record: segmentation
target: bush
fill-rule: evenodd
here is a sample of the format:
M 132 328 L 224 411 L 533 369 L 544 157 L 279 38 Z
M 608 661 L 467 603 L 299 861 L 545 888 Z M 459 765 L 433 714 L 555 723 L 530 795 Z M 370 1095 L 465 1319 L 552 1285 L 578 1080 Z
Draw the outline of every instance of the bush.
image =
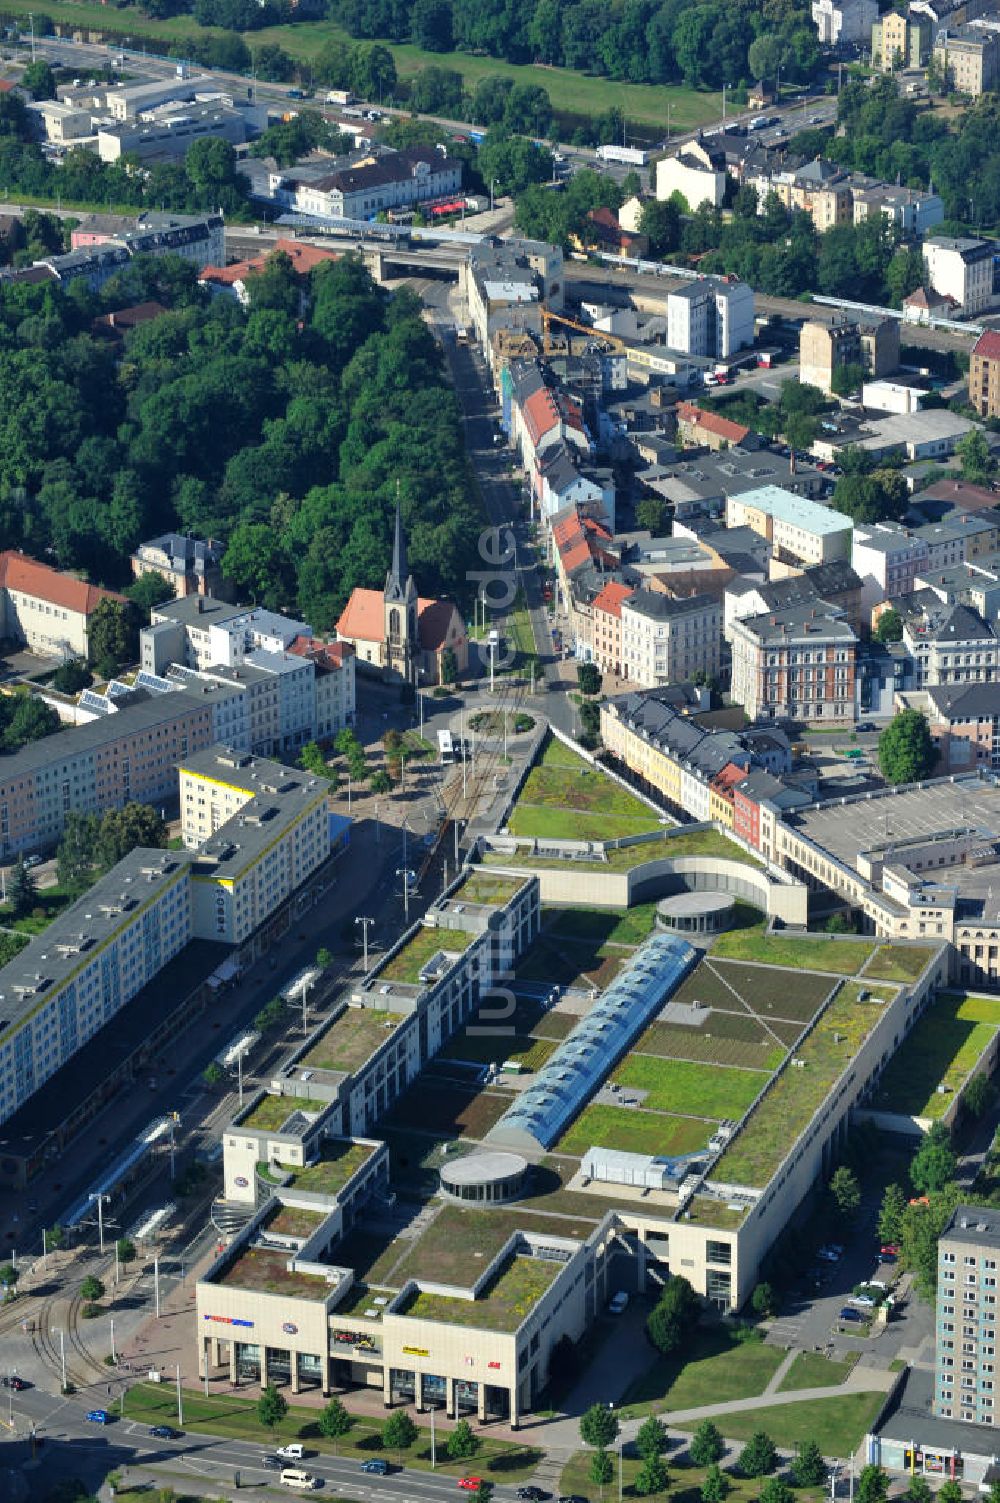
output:
M 87 1302 L 81 1308 L 81 1316 L 85 1319 L 91 1319 L 99 1317 L 105 1313 L 102 1306 L 91 1302 Z

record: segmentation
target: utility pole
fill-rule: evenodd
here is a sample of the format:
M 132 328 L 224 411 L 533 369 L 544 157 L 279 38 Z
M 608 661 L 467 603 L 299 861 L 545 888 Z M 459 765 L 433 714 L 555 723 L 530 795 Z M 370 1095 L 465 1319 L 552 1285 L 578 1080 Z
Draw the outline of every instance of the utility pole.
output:
M 154 1258 L 154 1288 L 155 1316 L 156 1320 L 160 1318 L 160 1301 L 159 1278 L 159 1259 L 157 1254 Z
M 60 1343 L 60 1353 L 62 1380 L 62 1392 L 66 1393 L 67 1385 L 67 1379 L 65 1353 L 64 1334 L 64 1330 L 60 1329 L 55 1333 L 59 1335 Z
M 33 21 L 33 14 L 29 12 L 30 36 L 31 58 L 33 64 L 36 59 L 35 39 Z
M 115 1345 L 114 1330 L 114 1318 L 111 1316 L 110 1323 L 111 1357 L 114 1364 L 117 1360 Z
M 362 929 L 363 945 L 363 969 L 365 975 L 368 971 L 368 930 L 375 922 L 374 918 L 365 916 L 357 916 L 354 921 L 356 926 L 360 925 Z
M 243 1074 L 242 1063 L 244 1051 L 240 1049 L 237 1054 L 238 1078 L 238 1100 L 241 1107 L 243 1103 Z
M 178 1415 L 178 1425 L 183 1427 L 183 1413 L 180 1372 L 179 1362 L 176 1367 L 176 1387 Z
M 397 876 L 401 876 L 403 881 L 404 923 L 408 928 L 409 908 L 409 891 L 410 889 L 408 868 L 404 867 L 397 869 Z
M 431 1462 L 432 1470 L 436 1469 L 436 1448 L 435 1425 L 435 1407 L 432 1403 L 431 1410 Z
M 103 1203 L 106 1201 L 110 1202 L 110 1196 L 102 1193 L 98 1193 L 89 1195 L 89 1201 L 97 1201 L 97 1206 L 100 1254 L 103 1256 L 105 1251 L 104 1244 L 103 1207 Z

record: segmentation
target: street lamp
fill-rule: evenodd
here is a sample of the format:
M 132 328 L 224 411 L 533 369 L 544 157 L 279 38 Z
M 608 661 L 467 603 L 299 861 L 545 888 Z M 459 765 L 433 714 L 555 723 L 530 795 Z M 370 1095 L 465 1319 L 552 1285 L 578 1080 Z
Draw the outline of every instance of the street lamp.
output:
M 64 1331 L 61 1329 L 54 1329 L 53 1334 L 59 1335 L 60 1345 L 60 1351 L 62 1378 L 62 1392 L 66 1393 L 67 1387 L 67 1381 L 64 1338 Z
M 111 1198 L 110 1195 L 101 1193 L 93 1193 L 88 1196 L 89 1201 L 97 1201 L 99 1240 L 99 1247 L 102 1257 L 105 1251 L 104 1244 L 103 1211 L 103 1203 L 110 1203 Z
M 403 882 L 404 916 L 404 922 L 408 927 L 410 883 L 410 874 L 409 869 L 404 866 L 396 869 L 396 875 L 402 878 Z
M 375 922 L 374 918 L 363 916 L 357 916 L 354 921 L 355 925 L 360 925 L 362 928 L 363 946 L 363 971 L 367 975 L 368 967 L 368 930 Z
M 494 190 L 499 182 L 499 179 L 495 177 L 491 179 L 490 186 L 490 211 L 493 212 L 494 208 Z

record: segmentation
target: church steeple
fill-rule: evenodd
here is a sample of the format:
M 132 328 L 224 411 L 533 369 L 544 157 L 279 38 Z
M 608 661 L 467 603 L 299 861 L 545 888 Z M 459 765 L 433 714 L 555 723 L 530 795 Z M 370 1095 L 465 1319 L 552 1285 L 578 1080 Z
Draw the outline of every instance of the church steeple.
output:
M 384 595 L 387 603 L 391 601 L 402 602 L 415 590 L 408 569 L 405 534 L 403 530 L 398 483 L 397 492 L 393 550 L 391 567 L 387 576 Z

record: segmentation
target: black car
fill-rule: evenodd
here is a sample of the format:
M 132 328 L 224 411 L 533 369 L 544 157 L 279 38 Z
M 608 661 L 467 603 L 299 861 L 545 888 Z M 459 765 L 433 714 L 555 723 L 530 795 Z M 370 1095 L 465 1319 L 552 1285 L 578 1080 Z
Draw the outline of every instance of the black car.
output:
M 182 1432 L 168 1425 L 157 1425 L 150 1428 L 150 1435 L 157 1438 L 172 1440 L 181 1437 Z
M 544 1503 L 553 1496 L 548 1492 L 535 1485 L 528 1485 L 517 1488 L 515 1495 L 517 1499 L 527 1500 L 527 1503 Z
M 24 1390 L 31 1386 L 28 1382 L 16 1374 L 0 1376 L 0 1386 L 19 1392 Z
M 275 1455 L 269 1454 L 265 1454 L 260 1457 L 260 1465 L 266 1469 L 280 1470 L 283 1466 L 283 1461 Z

